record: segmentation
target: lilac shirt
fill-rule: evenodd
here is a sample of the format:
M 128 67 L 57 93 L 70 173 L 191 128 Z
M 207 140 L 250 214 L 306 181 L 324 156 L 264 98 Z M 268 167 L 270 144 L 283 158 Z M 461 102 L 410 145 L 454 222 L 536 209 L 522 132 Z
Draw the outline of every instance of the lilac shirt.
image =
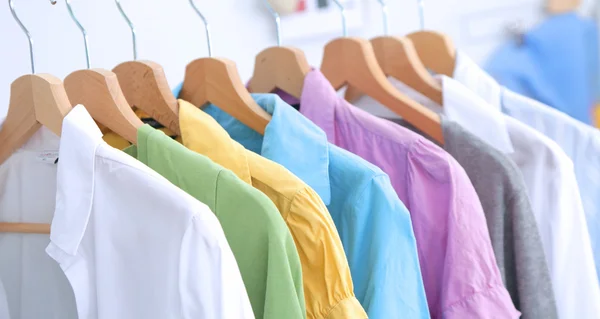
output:
M 300 111 L 325 131 L 330 142 L 360 156 L 378 166 L 390 176 L 394 189 L 410 211 L 417 243 L 420 262 L 430 311 L 432 318 L 518 318 L 520 314 L 515 308 L 507 291 L 503 285 L 492 248 L 482 206 L 472 185 L 462 167 L 446 152 L 425 138 L 398 125 L 376 117 L 349 104 L 339 96 L 319 70 L 313 70 L 306 77 L 302 94 Z

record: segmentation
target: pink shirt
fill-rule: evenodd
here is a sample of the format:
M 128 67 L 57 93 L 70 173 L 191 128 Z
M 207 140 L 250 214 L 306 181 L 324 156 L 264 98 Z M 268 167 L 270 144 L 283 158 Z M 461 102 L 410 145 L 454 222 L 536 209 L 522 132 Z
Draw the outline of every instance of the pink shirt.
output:
M 360 156 L 378 166 L 390 176 L 394 188 L 410 212 L 417 243 L 420 263 L 429 307 L 432 318 L 517 318 L 521 315 L 515 308 L 509 295 L 503 284 L 492 248 L 485 218 L 480 201 L 469 179 L 461 166 L 445 151 L 425 138 L 394 123 L 376 117 L 348 103 L 338 95 L 320 71 L 314 69 L 306 77 L 300 104 L 300 112 L 324 130 L 330 142 Z

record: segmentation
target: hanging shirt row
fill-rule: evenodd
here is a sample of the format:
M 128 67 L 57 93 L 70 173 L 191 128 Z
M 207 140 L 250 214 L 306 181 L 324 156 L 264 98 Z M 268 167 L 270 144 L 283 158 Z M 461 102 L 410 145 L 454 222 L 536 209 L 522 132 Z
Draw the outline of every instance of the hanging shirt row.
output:
M 443 93 L 443 107 L 398 81 L 391 80 L 397 89 L 440 115 L 444 143 L 438 143 L 367 96 L 348 103 L 317 68 L 307 72 L 299 100 L 279 90 L 276 94 L 255 94 L 251 97 L 271 118 L 262 135 L 213 104 L 202 108 L 182 99 L 178 100 L 179 134 L 170 131 L 139 110 L 135 113 L 146 123 L 138 129 L 135 146 L 93 120 L 83 104 L 75 107 L 64 117 L 60 138 L 44 126 L 0 165 L 0 222 L 51 224 L 50 235 L 0 233 L 0 318 L 298 318 L 321 319 L 364 318 L 600 318 L 600 228 L 596 219 L 600 212 L 600 132 L 555 110 L 503 88 L 461 52 L 457 53 L 454 77 L 436 76 Z

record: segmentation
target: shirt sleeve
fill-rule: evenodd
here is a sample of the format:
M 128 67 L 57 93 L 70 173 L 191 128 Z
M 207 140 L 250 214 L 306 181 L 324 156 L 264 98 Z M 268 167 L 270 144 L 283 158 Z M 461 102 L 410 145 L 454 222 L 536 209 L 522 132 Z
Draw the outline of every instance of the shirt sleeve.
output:
M 419 141 L 407 155 L 409 168 L 407 177 L 410 182 L 409 196 L 412 221 L 419 250 L 419 257 L 429 306 L 432 317 L 439 318 L 518 318 L 520 314 L 515 308 L 509 295 L 503 284 L 493 251 L 485 218 L 481 204 L 472 184 L 461 166 L 443 150 L 427 141 Z
M 216 195 L 215 213 L 222 216 L 220 220 L 227 239 L 235 257 L 241 273 L 256 317 L 263 319 L 301 319 L 306 318 L 306 312 L 300 259 L 295 244 L 288 228 L 274 204 L 266 195 L 246 184 L 229 171 L 225 170 L 220 172 L 220 180 L 219 185 L 231 185 L 226 189 L 220 189 Z M 252 192 L 241 191 L 244 187 L 249 188 Z M 223 217 L 231 212 L 236 216 Z M 239 183 L 239 189 L 230 187 Z
M 218 221 L 210 211 L 211 218 L 204 218 L 195 214 L 191 219 L 182 240 L 180 256 L 179 277 L 181 304 L 181 314 L 173 314 L 175 316 L 187 319 L 202 318 L 225 318 L 229 319 L 246 318 L 255 318 L 240 273 L 233 255 Z
M 556 302 L 549 271 L 539 231 L 524 185 L 516 190 L 506 204 L 506 211 L 510 212 L 509 218 L 506 222 L 510 224 L 504 232 L 510 231 L 504 239 L 506 247 L 502 247 L 505 261 L 504 269 L 506 276 L 506 284 L 509 291 L 516 291 L 518 296 L 515 302 L 525 318 L 558 318 Z
M 409 212 L 396 194 L 387 175 L 383 174 L 374 177 L 354 199 L 348 208 L 348 219 L 344 222 L 345 228 L 340 230 L 350 265 L 356 294 L 361 301 L 370 318 L 430 318 L 418 256 L 416 243 Z
M 289 212 L 285 219 L 295 240 L 301 261 L 307 314 L 307 318 L 324 319 L 358 319 L 367 318 L 367 315 L 355 296 L 349 267 L 341 241 L 333 221 L 327 209 L 317 194 L 311 189 L 303 189 L 298 192 L 291 202 Z
M 540 227 L 540 231 L 544 245 L 556 298 L 559 318 L 596 318 L 600 312 L 600 289 L 597 279 L 590 238 L 586 222 L 579 190 L 570 160 L 566 158 L 560 163 L 556 163 L 557 174 L 548 174 L 552 179 L 540 179 L 536 189 L 541 192 L 536 201 L 538 212 L 544 213 L 541 217 L 545 222 Z

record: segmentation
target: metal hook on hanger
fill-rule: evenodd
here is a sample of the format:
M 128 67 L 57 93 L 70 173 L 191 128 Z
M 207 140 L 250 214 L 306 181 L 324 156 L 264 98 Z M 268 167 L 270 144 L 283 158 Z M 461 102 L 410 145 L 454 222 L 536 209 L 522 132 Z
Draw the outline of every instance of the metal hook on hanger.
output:
M 136 32 L 135 27 L 127 15 L 124 11 L 121 5 L 120 0 L 115 0 L 115 2 L 117 6 L 120 13 L 125 20 L 129 27 L 132 35 L 133 53 L 134 60 L 137 60 L 137 43 Z
M 87 33 L 86 31 L 81 24 L 74 14 L 74 13 L 70 4 L 71 0 L 65 0 L 70 16 L 82 33 L 84 41 L 86 60 L 87 69 L 90 69 L 90 59 L 88 41 Z
M 13 17 L 27 37 L 28 39 L 30 55 L 31 70 L 32 74 L 35 74 L 35 66 L 33 48 L 33 40 L 31 35 L 27 28 L 24 25 L 20 19 L 17 15 L 15 10 L 15 6 L 13 0 L 8 0 L 10 10 Z M 54 5 L 58 2 L 55 0 L 50 0 L 51 5 Z
M 264 3 L 267 8 L 274 19 L 276 27 L 277 41 L 277 46 L 281 46 L 282 44 L 281 26 L 280 15 L 274 10 L 269 1 L 270 0 L 263 0 Z
M 199 17 L 200 17 L 204 24 L 207 42 L 208 50 L 208 56 L 212 58 L 212 45 L 211 41 L 209 24 L 208 24 L 207 20 L 195 4 L 193 0 L 189 0 L 189 2 Z
M 420 30 L 423 31 L 425 30 L 425 12 L 424 14 L 425 8 L 425 0 L 417 0 L 418 7 L 419 11 L 420 27 Z
M 348 33 L 347 30 L 347 22 L 346 11 L 343 5 L 341 4 L 339 0 L 333 0 L 340 10 L 340 12 L 342 20 L 342 25 L 343 37 L 347 37 Z
M 389 35 L 389 31 L 388 6 L 386 1 L 384 0 L 378 0 L 379 3 L 381 7 L 382 12 L 383 28 L 383 33 L 385 36 Z

